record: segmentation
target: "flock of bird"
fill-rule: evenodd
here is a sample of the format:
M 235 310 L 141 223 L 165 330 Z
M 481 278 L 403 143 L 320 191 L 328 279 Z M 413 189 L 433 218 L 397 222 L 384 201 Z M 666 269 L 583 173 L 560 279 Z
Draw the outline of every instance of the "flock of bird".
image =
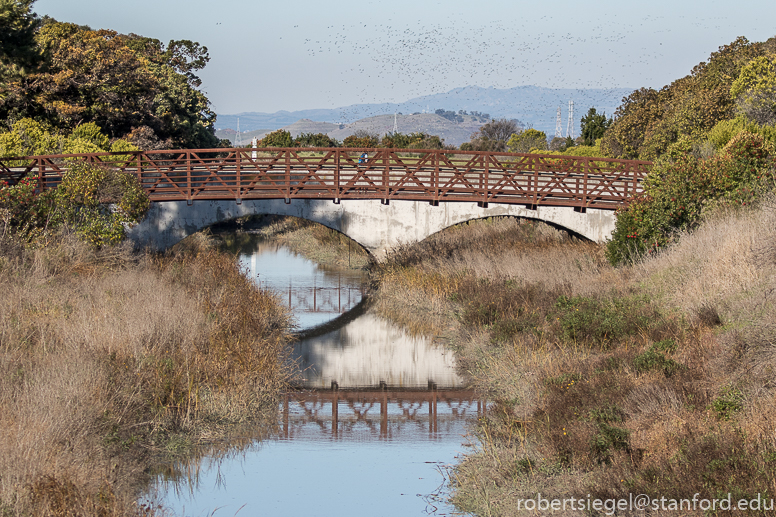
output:
M 278 43 L 299 70 L 315 62 L 319 71 L 323 62 L 328 76 L 315 83 L 317 104 L 342 105 L 400 102 L 413 97 L 445 93 L 463 85 L 478 85 L 504 89 L 522 85 L 539 85 L 553 89 L 574 89 L 568 100 L 574 99 L 579 119 L 590 106 L 607 108 L 609 115 L 622 99 L 613 100 L 611 92 L 622 87 L 633 89 L 644 86 L 660 87 L 679 76 L 666 74 L 666 63 L 675 59 L 661 43 L 670 41 L 680 24 L 668 23 L 660 16 L 644 15 L 641 20 L 627 22 L 615 15 L 584 20 L 575 25 L 559 14 L 485 22 L 463 21 L 451 13 L 430 19 L 413 19 L 405 13 L 397 22 L 377 15 L 378 22 L 364 21 L 318 26 L 306 19 L 290 20 Z M 466 96 L 476 92 L 460 87 L 456 102 L 430 109 L 481 109 L 481 98 Z M 688 19 L 684 25 L 710 23 L 713 30 L 722 30 L 721 20 Z M 553 98 L 553 105 L 536 105 L 536 111 L 552 114 L 551 125 L 558 105 Z M 347 121 L 360 114 L 343 107 L 340 121 Z M 487 110 L 498 117 L 503 106 L 493 105 Z M 697 61 L 673 68 L 688 72 Z M 566 105 L 563 105 L 563 123 L 565 128 Z M 381 113 L 393 113 L 386 106 Z
M 538 24 L 546 28 L 542 33 L 505 22 L 495 22 L 485 26 L 469 25 L 454 21 L 429 23 L 419 21 L 397 27 L 392 23 L 327 25 L 317 36 L 303 37 L 308 32 L 295 23 L 289 37 L 299 33 L 305 50 L 310 59 L 329 61 L 341 70 L 341 79 L 332 82 L 327 101 L 336 104 L 344 87 L 361 103 L 376 103 L 403 100 L 412 96 L 444 93 L 456 86 L 476 84 L 505 89 L 520 85 L 541 83 L 549 88 L 568 89 L 570 84 L 577 86 L 579 100 L 590 95 L 589 89 L 597 90 L 602 97 L 584 99 L 585 110 L 591 106 L 612 106 L 612 99 L 605 91 L 624 84 L 620 71 L 609 66 L 614 61 L 613 57 L 628 55 L 628 66 L 648 67 L 657 65 L 664 56 L 659 53 L 648 53 L 645 48 L 622 49 L 629 39 L 628 27 L 603 25 L 585 29 L 583 37 L 569 32 L 554 34 L 552 20 L 545 16 Z M 470 90 L 460 89 L 458 103 L 431 108 L 464 109 L 475 104 L 480 99 L 464 97 Z M 553 116 L 557 105 L 536 107 L 542 111 L 552 110 Z M 342 113 L 342 120 L 350 120 L 352 114 L 345 109 Z M 489 110 L 498 114 L 500 106 L 495 106 Z

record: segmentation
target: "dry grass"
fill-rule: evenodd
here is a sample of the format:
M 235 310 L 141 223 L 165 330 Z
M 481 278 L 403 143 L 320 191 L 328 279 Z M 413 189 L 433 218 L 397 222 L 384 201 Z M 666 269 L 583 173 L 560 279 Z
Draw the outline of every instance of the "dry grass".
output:
M 569 239 L 556 232 L 506 220 L 474 224 L 435 236 L 430 241 L 397 250 L 379 270 L 378 306 L 389 318 L 404 309 L 403 322 L 445 337 L 456 352 L 460 369 L 493 401 L 489 414 L 477 424 L 478 446 L 451 473 L 454 501 L 460 508 L 481 515 L 514 515 L 518 498 L 583 496 L 628 497 L 628 493 L 670 497 L 733 493 L 733 497 L 776 496 L 776 384 L 776 318 L 771 295 L 776 289 L 776 212 L 766 204 L 759 209 L 718 214 L 663 254 L 628 268 L 614 269 L 605 264 L 599 247 Z
M 34 252 L 7 253 L 0 265 L 0 372 L 0 509 L 8 515 L 144 515 L 155 510 L 136 506 L 137 490 L 146 482 L 151 461 L 166 456 L 172 439 L 194 444 L 218 432 L 226 423 L 253 420 L 273 407 L 274 397 L 288 376 L 283 366 L 288 316 L 269 294 L 256 290 L 237 268 L 233 258 L 210 249 L 187 250 L 165 257 L 136 256 L 121 248 L 93 253 L 73 239 L 66 238 Z

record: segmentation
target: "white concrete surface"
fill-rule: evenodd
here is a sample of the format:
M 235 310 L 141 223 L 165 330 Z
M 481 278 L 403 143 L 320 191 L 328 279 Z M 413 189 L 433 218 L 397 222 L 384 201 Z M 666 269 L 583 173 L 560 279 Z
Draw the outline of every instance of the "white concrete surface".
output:
M 190 206 L 186 201 L 154 202 L 146 219 L 128 232 L 130 238 L 139 245 L 162 250 L 173 245 L 185 237 L 215 223 L 250 215 L 270 214 L 294 216 L 314 221 L 341 232 L 359 243 L 379 259 L 387 250 L 399 244 L 419 241 L 447 227 L 473 219 L 495 216 L 512 216 L 542 221 L 562 227 L 597 242 L 602 242 L 611 237 L 615 222 L 615 211 L 588 209 L 586 213 L 575 212 L 571 207 L 539 207 L 534 211 L 523 206 L 491 203 L 486 209 L 470 202 L 442 202 L 437 207 L 423 201 L 391 200 L 390 204 L 384 205 L 378 200 L 342 200 L 338 205 L 330 200 L 294 199 L 288 204 L 281 200 L 246 200 L 239 204 L 234 201 L 196 201 Z

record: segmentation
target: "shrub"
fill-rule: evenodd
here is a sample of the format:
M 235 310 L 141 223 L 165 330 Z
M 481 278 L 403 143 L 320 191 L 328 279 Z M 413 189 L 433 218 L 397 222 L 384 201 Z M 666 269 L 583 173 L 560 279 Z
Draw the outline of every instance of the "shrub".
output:
M 294 145 L 294 141 L 289 131 L 280 129 L 264 136 L 258 144 L 259 147 L 291 147 Z
M 303 133 L 293 140 L 293 145 L 299 147 L 339 147 L 340 143 L 336 140 L 323 133 L 318 133 L 314 134 L 310 133 Z
M 28 242 L 34 241 L 38 237 L 63 226 L 70 227 L 94 247 L 116 244 L 125 237 L 125 228 L 141 221 L 150 206 L 150 201 L 135 176 L 81 162 L 72 164 L 67 172 L 63 174 L 62 181 L 56 189 L 38 192 L 36 180 L 24 178 L 12 187 L 5 182 L 0 189 L 0 208 L 7 210 L 8 225 L 16 236 Z
M 644 373 L 655 370 L 662 370 L 665 376 L 669 377 L 683 366 L 679 363 L 666 357 L 663 352 L 673 352 L 676 348 L 676 343 L 672 340 L 665 340 L 652 344 L 648 350 L 635 357 L 633 361 L 633 365 L 636 371 L 640 373 Z
M 63 176 L 61 184 L 57 188 L 55 194 L 57 214 L 65 224 L 72 225 L 84 239 L 95 247 L 116 244 L 125 237 L 125 226 L 137 224 L 145 215 L 150 205 L 150 201 L 136 178 L 132 175 L 83 163 L 73 164 Z
M 556 303 L 556 320 L 559 324 L 561 337 L 566 341 L 575 342 L 607 348 L 610 344 L 628 336 L 636 334 L 639 330 L 647 328 L 656 321 L 655 315 L 644 311 L 645 304 L 639 300 L 631 300 L 623 298 L 616 298 L 609 300 L 602 300 L 583 296 L 569 297 L 564 295 L 559 297 Z
M 633 260 L 648 252 L 652 252 L 670 243 L 675 232 L 696 226 L 706 208 L 718 202 L 744 206 L 752 203 L 773 177 L 774 170 L 769 146 L 761 135 L 742 131 L 727 144 L 720 155 L 704 160 L 685 153 L 673 160 L 665 159 L 657 163 L 645 180 L 643 195 L 637 198 L 625 209 L 618 212 L 615 230 L 606 250 L 607 257 L 613 265 Z
M 370 135 L 358 136 L 354 134 L 347 137 L 343 140 L 343 146 L 350 148 L 374 148 L 378 146 L 378 139 L 376 135 Z
M 736 413 L 743 409 L 743 395 L 740 390 L 730 387 L 724 387 L 719 397 L 713 400 L 712 404 L 712 408 L 720 419 L 728 420 Z

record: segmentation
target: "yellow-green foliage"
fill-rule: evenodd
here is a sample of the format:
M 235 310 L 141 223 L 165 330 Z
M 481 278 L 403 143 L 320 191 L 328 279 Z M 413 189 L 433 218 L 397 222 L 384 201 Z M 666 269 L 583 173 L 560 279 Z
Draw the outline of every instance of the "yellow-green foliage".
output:
M 117 139 L 112 142 L 101 130 L 99 126 L 92 122 L 79 125 L 68 135 L 58 133 L 48 125 L 30 118 L 25 118 L 14 123 L 10 130 L 0 133 L 0 157 L 20 157 L 33 155 L 90 153 L 112 151 L 133 151 L 138 150 L 135 146 L 125 140 Z
M 737 98 L 745 93 L 755 91 L 770 91 L 776 88 L 776 67 L 771 57 L 761 56 L 754 59 L 742 68 L 738 77 L 731 86 L 730 94 L 733 98 Z
M 735 118 L 721 121 L 714 126 L 708 133 L 707 140 L 711 145 L 715 151 L 720 151 L 732 140 L 742 132 L 746 132 L 759 135 L 772 146 L 776 146 L 776 127 L 766 125 L 764 126 L 760 125 L 740 115 Z
M 64 223 L 74 225 L 78 233 L 88 242 L 96 247 L 115 244 L 122 240 L 125 234 L 125 225 L 133 225 L 142 220 L 150 205 L 148 197 L 135 177 L 131 175 L 81 163 L 73 165 L 63 176 L 62 182 L 57 188 L 55 194 L 57 209 Z
M 529 152 L 533 152 L 534 149 L 539 150 L 547 149 L 547 137 L 544 132 L 531 128 L 520 131 L 511 135 L 507 143 L 507 149 L 511 152 L 522 153 Z
M 733 42 L 712 53 L 708 61 L 697 65 L 690 74 L 658 90 L 643 88 L 634 92 L 623 100 L 623 104 L 616 110 L 614 122 L 604 135 L 601 148 L 607 156 L 653 160 L 663 155 L 670 146 L 684 137 L 694 142 L 704 142 L 707 133 L 720 121 L 730 119 L 735 115 L 736 101 L 730 91 L 736 81 L 740 90 L 750 85 L 760 84 L 754 76 L 762 71 L 762 59 L 772 42 L 760 43 L 750 43 L 744 38 L 738 38 Z
M 547 154 L 552 155 L 576 156 L 581 157 L 604 157 L 604 153 L 601 151 L 600 144 L 600 140 L 598 140 L 594 146 L 583 146 L 585 145 L 570 147 L 563 151 L 549 151 L 538 149 L 531 149 L 531 153 Z

